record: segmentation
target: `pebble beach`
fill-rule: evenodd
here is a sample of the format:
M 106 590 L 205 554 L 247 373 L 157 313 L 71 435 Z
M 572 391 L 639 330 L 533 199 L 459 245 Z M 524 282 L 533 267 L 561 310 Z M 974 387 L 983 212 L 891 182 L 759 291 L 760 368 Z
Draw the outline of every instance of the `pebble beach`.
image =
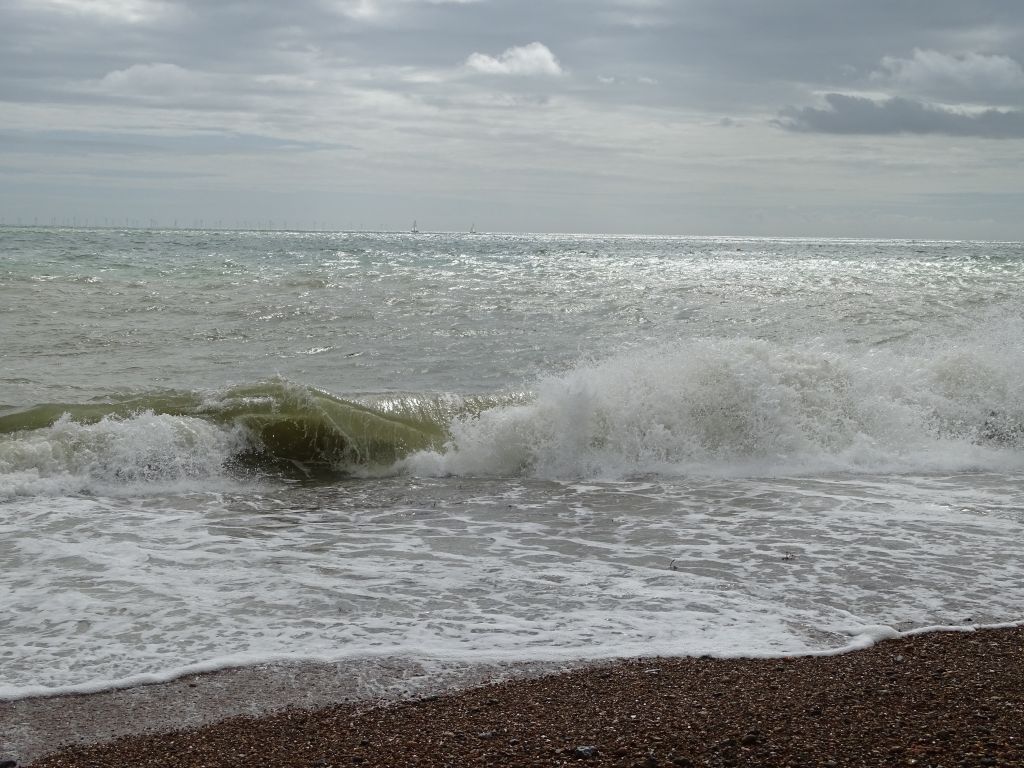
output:
M 32 761 L 33 768 L 151 766 L 365 766 L 644 766 L 1013 766 L 1024 765 L 1024 627 L 918 634 L 881 642 L 867 649 L 838 655 L 751 659 L 685 658 L 639 658 L 481 684 L 453 692 L 397 701 L 354 701 L 308 710 L 291 708 L 254 717 L 237 716 L 191 729 L 133 733 L 108 742 L 72 744 Z M 59 715 L 69 698 L 45 699 L 53 717 L 52 748 L 60 745 Z M 172 709 L 166 723 L 172 723 L 174 700 L 164 697 L 161 706 Z M 201 691 L 204 678 L 179 683 Z M 3 717 L 16 716 L 17 710 L 8 702 Z

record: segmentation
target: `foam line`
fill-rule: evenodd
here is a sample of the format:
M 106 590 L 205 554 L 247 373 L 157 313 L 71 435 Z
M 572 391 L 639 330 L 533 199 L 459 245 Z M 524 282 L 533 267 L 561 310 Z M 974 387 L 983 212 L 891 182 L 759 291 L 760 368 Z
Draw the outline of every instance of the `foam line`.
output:
M 550 649 L 543 652 L 495 654 L 489 651 L 424 653 L 414 648 L 363 649 L 348 653 L 325 655 L 281 654 L 237 654 L 170 669 L 161 672 L 133 675 L 111 680 L 100 680 L 65 686 L 0 686 L 0 701 L 12 701 L 29 698 L 87 694 L 169 682 L 185 676 L 260 665 L 311 663 L 332 664 L 350 659 L 395 657 L 409 659 L 429 666 L 431 662 L 439 664 L 460 662 L 490 664 L 500 663 L 537 662 L 611 661 L 618 658 L 697 655 L 715 658 L 790 658 L 806 656 L 834 656 L 866 649 L 883 641 L 935 632 L 971 633 L 979 630 L 1024 627 L 1024 620 L 1010 622 L 970 625 L 932 625 L 901 631 L 885 625 L 870 625 L 851 632 L 852 638 L 849 643 L 835 648 L 778 654 L 756 653 L 713 653 L 687 654 L 670 649 L 640 645 L 623 647 L 614 653 L 602 648 L 588 654 L 581 649 Z

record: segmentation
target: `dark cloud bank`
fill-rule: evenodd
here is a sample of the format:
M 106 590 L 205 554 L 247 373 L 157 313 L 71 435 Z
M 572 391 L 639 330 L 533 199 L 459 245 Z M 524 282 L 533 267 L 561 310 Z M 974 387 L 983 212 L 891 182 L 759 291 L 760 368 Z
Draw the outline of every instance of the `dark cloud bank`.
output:
M 895 97 L 879 100 L 830 92 L 825 97 L 827 108 L 806 107 L 802 108 L 788 107 L 781 111 L 776 124 L 791 131 L 842 134 L 884 135 L 895 134 L 938 134 L 952 136 L 1004 139 L 1024 138 L 1024 111 L 991 109 L 973 112 L 958 111 L 903 97 Z

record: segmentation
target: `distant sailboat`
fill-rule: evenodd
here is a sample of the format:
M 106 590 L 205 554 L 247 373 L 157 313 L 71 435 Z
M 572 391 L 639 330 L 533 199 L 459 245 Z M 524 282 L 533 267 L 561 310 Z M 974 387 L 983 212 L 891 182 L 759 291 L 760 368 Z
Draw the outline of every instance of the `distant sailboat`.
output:
M 470 234 L 476 234 L 475 225 L 475 223 L 473 223 L 470 228 L 469 233 Z
M 417 226 L 417 222 L 418 221 L 414 220 L 411 231 L 412 234 L 418 234 L 419 230 Z

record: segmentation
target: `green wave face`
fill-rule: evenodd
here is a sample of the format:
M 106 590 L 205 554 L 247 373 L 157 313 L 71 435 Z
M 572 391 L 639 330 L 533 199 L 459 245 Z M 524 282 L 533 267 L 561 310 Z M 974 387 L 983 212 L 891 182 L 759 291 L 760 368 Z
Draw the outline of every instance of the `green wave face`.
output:
M 276 381 L 238 387 L 207 397 L 194 393 L 168 392 L 104 403 L 72 404 L 44 404 L 0 416 L 0 434 L 48 428 L 65 415 L 77 422 L 87 424 L 107 419 L 128 419 L 139 413 L 199 418 L 225 428 L 244 428 L 248 436 L 248 450 L 237 458 L 238 462 L 287 466 L 298 465 L 305 471 L 334 471 L 356 466 L 389 465 L 414 451 L 439 447 L 445 439 L 445 430 L 437 422 L 411 414 L 373 409 L 311 388 Z
M 8 434 L 22 431 L 42 429 L 51 426 L 66 414 L 74 421 L 85 424 L 95 423 L 109 417 L 125 419 L 142 412 L 151 411 L 158 414 L 177 415 L 189 415 L 201 401 L 194 395 L 168 393 L 155 396 L 134 398 L 111 402 L 79 404 L 59 403 L 42 404 L 0 415 L 0 434 Z
M 254 448 L 268 457 L 311 465 L 339 468 L 352 465 L 389 465 L 414 451 L 440 446 L 445 437 L 445 431 L 436 423 L 378 411 L 316 390 L 273 383 L 239 388 L 229 391 L 223 401 L 217 403 L 209 415 L 221 423 L 242 425 L 257 439 Z

